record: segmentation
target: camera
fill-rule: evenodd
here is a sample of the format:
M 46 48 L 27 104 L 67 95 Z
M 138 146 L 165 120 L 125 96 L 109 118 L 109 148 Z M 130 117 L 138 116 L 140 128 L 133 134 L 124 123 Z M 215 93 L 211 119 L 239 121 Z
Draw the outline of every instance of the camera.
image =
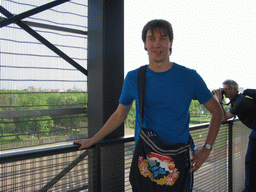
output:
M 221 88 L 222 100 L 224 97 L 224 95 L 225 93 L 223 88 Z M 213 90 L 212 93 L 214 95 L 216 94 L 214 93 L 218 90 L 216 89 L 217 90 Z

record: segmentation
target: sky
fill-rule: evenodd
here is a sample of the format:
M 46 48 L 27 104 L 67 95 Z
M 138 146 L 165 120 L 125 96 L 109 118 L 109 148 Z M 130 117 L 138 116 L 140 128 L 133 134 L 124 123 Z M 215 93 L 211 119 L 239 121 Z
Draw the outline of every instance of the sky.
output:
M 255 67 L 256 56 L 255 52 L 256 48 L 256 0 L 161 0 L 157 1 L 149 0 L 124 0 L 125 19 L 124 23 L 125 59 L 125 76 L 129 70 L 135 69 L 144 64 L 148 64 L 148 56 L 141 39 L 141 33 L 144 26 L 148 21 L 155 19 L 163 19 L 167 20 L 173 25 L 174 37 L 172 53 L 170 60 L 179 64 L 196 70 L 202 77 L 210 89 L 216 89 L 222 86 L 222 82 L 227 79 L 233 79 L 243 88 L 256 88 Z M 0 86 L 6 89 L 13 89 L 31 86 L 67 89 L 77 86 L 79 88 L 85 88 L 87 83 L 79 82 L 61 82 L 51 83 L 43 82 L 39 85 L 37 81 L 26 84 L 22 82 L 11 82 L 10 86 L 6 80 Z M 51 58 L 51 62 L 45 61 L 45 58 L 41 58 L 34 62 L 34 57 L 27 59 L 17 55 L 17 59 L 14 63 L 7 57 L 2 56 L 1 59 L 7 58 L 8 63 L 5 65 L 21 65 L 22 59 L 25 59 L 26 66 L 45 65 L 52 67 L 52 63 L 56 63 L 56 67 L 67 68 L 72 68 L 72 66 L 64 61 L 60 63 Z M 50 73 L 46 70 L 34 70 L 32 74 L 29 69 L 17 69 L 18 73 L 14 78 L 23 79 L 52 79 L 56 78 L 56 72 L 52 70 Z M 80 41 L 77 43 L 70 37 L 61 36 L 57 39 L 53 38 L 49 35 L 41 32 L 41 34 L 53 43 L 83 47 L 87 41 Z M 0 3 L 5 2 L 4 6 L 12 12 L 16 14 L 25 11 L 22 9 L 31 9 L 31 7 L 12 3 L 0 0 Z M 83 75 L 78 76 L 76 72 L 70 71 L 60 71 L 57 79 L 76 80 L 84 79 Z M 22 35 L 14 35 L 10 34 L 10 29 L 6 28 L 2 28 L 0 32 L 5 31 L 12 38 L 18 41 L 24 41 L 28 40 L 38 42 L 21 30 Z M 84 61 L 78 60 L 79 64 L 86 67 L 86 58 L 85 54 L 78 51 L 71 51 L 67 48 L 61 47 L 69 56 L 76 58 L 83 57 Z M 6 41 L 1 44 L 2 46 L 20 53 L 27 52 L 29 48 L 25 49 L 21 43 L 19 45 Z M 58 14 L 54 12 L 48 11 L 34 16 L 42 17 L 46 19 L 59 21 Z M 35 48 L 30 48 L 31 52 L 36 55 L 45 52 L 46 55 L 54 54 L 42 45 L 39 50 L 37 43 Z M 70 5 L 76 6 L 76 13 L 83 13 L 85 8 L 81 6 L 81 10 L 77 10 L 77 6 L 73 4 L 67 3 L 56 7 L 62 10 L 68 9 Z M 7 68 L 1 68 L 2 79 L 12 79 L 13 71 L 10 73 Z M 83 27 L 86 23 L 83 18 L 73 15 L 68 15 L 68 17 L 77 23 L 81 20 Z M 19 0 L 22 2 L 29 3 L 36 1 L 30 0 Z M 44 0 L 38 4 L 43 4 L 48 0 Z M 17 34 L 17 30 L 14 28 L 13 33 Z M 81 3 L 85 0 L 75 0 Z M 10 58 L 16 58 L 15 56 L 10 56 Z M 8 46 L 3 45 L 8 42 Z M 7 77 L 3 76 L 8 73 Z
M 87 78 L 85 75 L 78 71 L 70 64 L 56 54 L 16 24 L 12 24 L 0 28 L 0 89 L 13 90 L 22 90 L 33 86 L 36 90 L 61 89 L 59 90 L 77 89 L 87 91 Z M 72 0 L 57 6 L 51 9 L 43 11 L 23 20 L 26 21 L 36 22 L 42 24 L 54 25 L 78 30 L 87 31 L 87 18 L 88 13 L 86 4 L 88 4 L 87 0 Z M 40 28 L 30 26 L 39 34 L 51 43 L 58 47 L 63 52 L 85 68 L 87 68 L 87 37 L 84 35 Z M 6 9 L 13 14 L 19 14 L 45 4 L 54 1 L 52 0 L 11 0 L 13 1 L 0 0 L 0 4 Z
M 255 68 L 256 56 L 255 52 L 256 48 L 256 24 L 255 20 L 256 16 L 256 1 L 252 0 L 216 0 L 212 1 L 208 0 L 162 0 L 158 1 L 148 0 L 125 0 L 125 76 L 129 70 L 135 69 L 144 64 L 148 64 L 148 56 L 144 48 L 141 38 L 141 32 L 145 24 L 149 21 L 155 19 L 164 19 L 169 21 L 172 25 L 174 33 L 173 50 L 170 60 L 179 64 L 196 70 L 202 77 L 210 90 L 222 87 L 222 82 L 227 79 L 233 79 L 243 88 L 256 88 Z

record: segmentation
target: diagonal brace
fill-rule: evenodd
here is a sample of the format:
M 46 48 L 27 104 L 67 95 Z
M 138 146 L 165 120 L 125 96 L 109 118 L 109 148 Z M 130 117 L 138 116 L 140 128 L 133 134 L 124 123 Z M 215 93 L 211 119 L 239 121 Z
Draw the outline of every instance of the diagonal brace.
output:
M 0 28 L 9 24 L 16 22 L 25 18 L 33 15 L 46 10 L 47 9 L 48 9 L 61 4 L 65 2 L 69 1 L 71 0 L 56 0 L 54 1 L 41 6 L 35 8 L 30 10 L 14 16 L 10 17 L 9 18 L 4 20 L 0 22 Z
M 72 169 L 79 163 L 88 155 L 88 151 L 86 150 L 81 154 L 70 164 L 66 167 L 50 181 L 40 190 L 40 192 L 44 192 L 48 190 L 62 178 Z
M 16 24 L 22 28 L 31 35 L 39 41 L 50 49 L 58 55 L 69 63 L 73 66 L 78 70 L 87 76 L 89 72 L 80 65 L 63 52 L 56 47 L 47 40 L 40 35 L 35 31 L 27 25 L 21 21 L 17 21 Z M 0 12 L 4 15 L 9 18 L 13 16 L 15 16 L 7 10 L 1 6 L 0 7 Z

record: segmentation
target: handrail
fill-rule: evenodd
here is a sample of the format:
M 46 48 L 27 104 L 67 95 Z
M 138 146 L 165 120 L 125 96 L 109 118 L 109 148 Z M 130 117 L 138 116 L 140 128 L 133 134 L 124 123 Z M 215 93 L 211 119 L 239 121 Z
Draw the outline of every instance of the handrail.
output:
M 8 153 L 0 154 L 0 164 L 9 162 L 13 162 L 35 158 L 41 157 L 50 156 L 54 154 L 59 154 L 71 152 L 76 151 L 78 150 L 76 146 L 72 144 L 68 144 L 66 145 L 56 146 L 52 147 L 48 147 L 42 148 L 32 149 L 21 151 L 12 152 Z
M 80 145 L 75 145 L 70 142 L 70 144 L 58 146 L 41 148 L 37 149 L 26 150 L 22 151 L 0 154 L 0 164 L 8 162 L 13 162 L 17 161 L 30 159 L 40 157 L 49 156 L 57 154 L 67 153 L 69 152 L 78 151 L 78 146 Z M 102 147 L 103 146 L 107 146 L 124 143 L 130 142 L 134 141 L 134 136 L 123 136 L 125 137 L 120 137 L 115 139 L 107 140 L 103 140 L 86 149 L 91 149 L 93 148 L 97 145 Z M 209 126 L 209 123 L 203 123 L 205 124 L 200 124 L 191 126 L 190 129 L 193 130 L 201 129 L 205 128 Z M 221 124 L 228 124 L 233 120 L 229 120 Z M 238 119 L 236 119 L 233 121 L 238 121 Z
M 22 160 L 26 160 L 34 158 L 49 156 L 59 154 L 71 152 L 78 151 L 78 149 L 79 145 L 75 145 L 70 142 L 70 144 L 69 144 L 58 146 L 41 148 L 25 150 L 23 151 L 12 152 L 8 153 L 0 154 L 0 164 L 10 162 L 14 162 Z M 121 137 L 116 139 L 110 140 L 104 140 L 100 141 L 96 144 L 86 149 L 91 149 L 95 147 L 96 145 L 105 146 L 113 145 L 123 143 L 130 142 L 134 141 L 134 136 L 124 136 L 126 137 Z
M 41 148 L 37 149 L 27 150 L 2 154 L 0 154 L 0 164 L 8 162 L 12 162 L 34 158 L 40 157 L 49 156 L 56 154 L 68 153 L 69 152 L 78 151 L 78 145 L 75 145 L 70 142 L 70 144 L 58 146 Z M 125 137 L 120 137 L 115 139 L 109 140 L 103 140 L 88 148 L 86 149 L 91 149 L 95 147 L 96 145 L 101 146 L 107 146 L 124 143 L 130 142 L 134 141 L 134 136 L 123 136 Z M 195 125 L 190 127 L 191 130 L 201 129 L 205 128 L 209 126 L 209 123 L 205 123 L 203 124 Z M 221 123 L 224 124 L 229 124 L 232 120 L 228 120 L 227 122 Z M 238 121 L 238 119 L 236 119 L 233 121 Z
M 196 130 L 209 127 L 210 122 L 206 123 L 205 123 L 194 125 L 192 125 L 189 127 L 191 131 L 194 130 Z M 222 125 L 228 124 L 233 121 L 239 121 L 239 118 L 237 117 L 234 119 L 230 119 L 224 122 L 222 122 Z

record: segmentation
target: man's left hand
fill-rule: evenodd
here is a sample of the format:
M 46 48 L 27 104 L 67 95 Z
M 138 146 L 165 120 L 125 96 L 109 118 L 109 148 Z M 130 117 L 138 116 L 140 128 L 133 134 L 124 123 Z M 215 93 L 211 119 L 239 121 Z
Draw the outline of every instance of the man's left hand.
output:
M 192 165 L 192 169 L 191 167 L 190 172 L 194 171 L 192 172 L 194 172 L 198 170 L 207 159 L 209 157 L 211 150 L 207 149 L 204 147 L 200 148 L 202 149 L 197 149 L 195 150 L 195 154 L 193 156 Z

